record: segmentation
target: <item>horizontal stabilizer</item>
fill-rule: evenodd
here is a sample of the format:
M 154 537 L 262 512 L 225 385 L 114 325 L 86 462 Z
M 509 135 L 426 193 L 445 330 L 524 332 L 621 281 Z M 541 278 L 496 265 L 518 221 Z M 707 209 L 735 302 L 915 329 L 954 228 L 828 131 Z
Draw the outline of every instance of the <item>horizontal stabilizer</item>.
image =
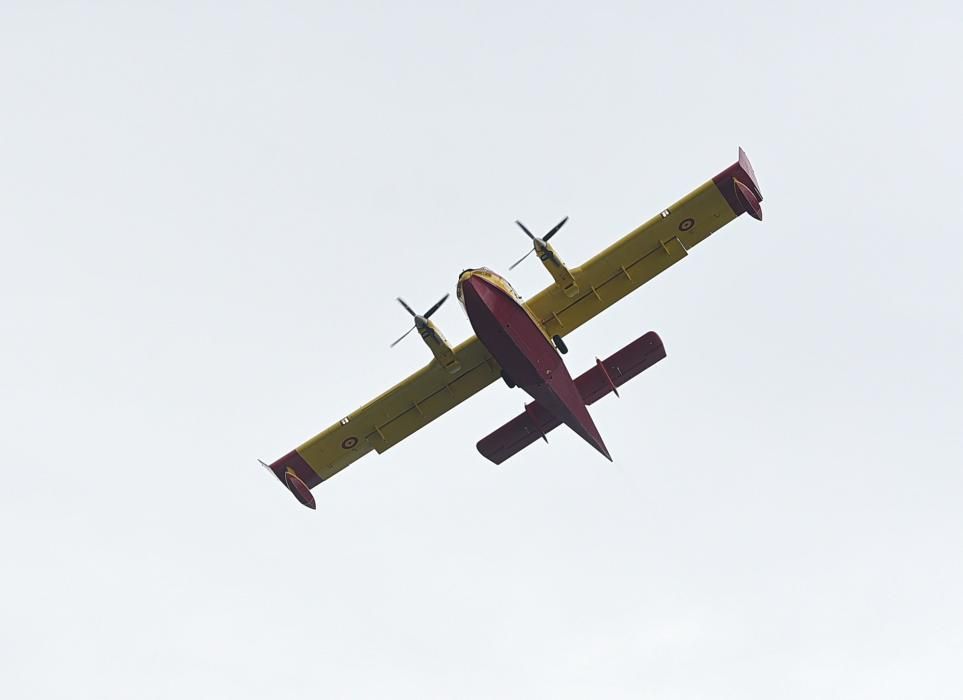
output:
M 597 365 L 576 378 L 575 383 L 586 405 L 590 405 L 609 393 L 617 392 L 617 388 L 665 357 L 666 353 L 661 340 L 656 332 L 649 332 L 631 343 L 604 361 L 597 361 Z M 482 455 L 496 464 L 500 464 L 529 445 L 544 437 L 552 430 L 561 424 L 561 420 L 538 402 L 527 403 L 522 413 L 478 442 L 476 446 Z

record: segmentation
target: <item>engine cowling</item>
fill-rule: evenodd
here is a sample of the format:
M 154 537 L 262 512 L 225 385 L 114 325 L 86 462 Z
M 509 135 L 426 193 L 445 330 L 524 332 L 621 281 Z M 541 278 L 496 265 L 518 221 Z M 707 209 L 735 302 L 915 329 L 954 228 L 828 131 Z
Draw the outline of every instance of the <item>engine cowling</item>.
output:
M 536 248 L 537 254 L 544 267 L 552 276 L 556 283 L 562 290 L 566 296 L 571 298 L 578 295 L 579 289 L 572 274 L 553 248 L 548 242 L 536 241 Z
M 462 368 L 451 347 L 441 332 L 433 322 L 429 320 L 424 324 L 417 328 L 423 340 L 432 352 L 437 361 L 451 374 L 456 373 Z

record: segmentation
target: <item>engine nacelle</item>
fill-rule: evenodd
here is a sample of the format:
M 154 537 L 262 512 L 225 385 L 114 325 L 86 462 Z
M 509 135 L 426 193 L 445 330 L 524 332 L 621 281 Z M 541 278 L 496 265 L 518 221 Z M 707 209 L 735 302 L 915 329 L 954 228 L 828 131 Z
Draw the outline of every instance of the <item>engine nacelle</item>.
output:
M 566 296 L 571 298 L 577 296 L 579 292 L 579 288 L 576 283 L 572 274 L 549 243 L 537 240 L 536 245 L 537 254 L 543 265 L 550 274 Z
M 457 373 L 461 367 L 452 349 L 443 335 L 434 323 L 428 320 L 426 324 L 418 328 L 419 333 L 426 344 L 432 352 L 437 361 L 451 374 Z

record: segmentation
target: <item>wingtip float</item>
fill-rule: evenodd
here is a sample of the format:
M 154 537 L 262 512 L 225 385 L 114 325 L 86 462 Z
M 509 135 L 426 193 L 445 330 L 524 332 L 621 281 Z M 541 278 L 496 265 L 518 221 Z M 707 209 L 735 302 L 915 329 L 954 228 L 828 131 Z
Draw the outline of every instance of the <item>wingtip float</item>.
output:
M 532 398 L 522 413 L 477 442 L 478 452 L 497 465 L 565 424 L 606 458 L 612 460 L 587 407 L 619 387 L 667 356 L 661 338 L 651 331 L 573 379 L 561 357 L 568 351 L 563 337 L 688 255 L 691 248 L 743 213 L 762 221 L 762 194 L 749 159 L 740 147 L 738 161 L 579 267 L 569 269 L 547 241 L 564 225 L 568 216 L 540 239 L 519 223 L 532 242 L 532 250 L 552 277 L 554 283 L 525 301 L 505 279 L 487 268 L 472 268 L 461 272 L 455 289 L 476 335 L 453 348 L 428 318 L 444 302 L 444 298 L 421 317 L 402 301 L 434 357 L 428 365 L 271 464 L 264 464 L 305 507 L 317 508 L 312 489 L 372 450 L 382 453 L 482 389 L 502 378 L 509 388 L 519 387 Z

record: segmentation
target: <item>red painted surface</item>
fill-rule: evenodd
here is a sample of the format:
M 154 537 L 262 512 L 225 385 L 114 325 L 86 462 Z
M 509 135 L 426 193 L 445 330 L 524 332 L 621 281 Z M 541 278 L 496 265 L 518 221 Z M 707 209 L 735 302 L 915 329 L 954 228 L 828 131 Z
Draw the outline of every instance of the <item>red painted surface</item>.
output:
M 461 281 L 461 292 L 469 319 L 477 336 L 512 380 L 535 400 L 542 408 L 558 418 L 607 458 L 611 460 L 609 453 L 566 366 L 555 348 L 517 301 L 504 290 L 476 274 Z
M 285 484 L 299 502 L 312 509 L 316 509 L 316 502 L 308 486 L 292 472 L 285 472 L 284 479 Z
M 619 397 L 617 386 L 612 379 L 607 370 L 604 364 L 600 359 L 596 358 L 596 365 L 601 375 L 609 385 L 613 394 L 617 397 Z M 576 379 L 576 384 L 578 384 L 584 399 L 585 394 L 582 388 L 579 384 L 579 379 Z M 586 375 L 582 375 L 583 378 Z
M 577 378 L 575 383 L 585 403 L 590 405 L 664 358 L 666 354 L 661 340 L 655 332 L 649 332 Z M 480 453 L 492 462 L 499 464 L 541 438 L 561 424 L 561 420 L 536 402 L 525 405 L 524 412 L 479 441 L 477 447 Z
M 282 483 L 286 484 L 285 479 L 285 472 L 292 471 L 309 489 L 321 483 L 321 479 L 296 450 L 295 449 L 268 466 L 268 467 Z
M 736 215 L 740 215 L 748 210 L 756 218 L 761 219 L 761 208 L 759 204 L 763 198 L 751 164 L 742 148 L 739 148 L 739 158 L 736 162 L 714 177 L 713 181 Z M 746 185 L 755 199 L 756 212 L 746 208 L 748 203 L 737 194 L 736 179 Z
M 762 219 L 762 213 L 761 206 L 753 191 L 737 179 L 733 180 L 736 193 L 740 200 L 743 204 L 747 213 L 754 218 L 761 221 Z

